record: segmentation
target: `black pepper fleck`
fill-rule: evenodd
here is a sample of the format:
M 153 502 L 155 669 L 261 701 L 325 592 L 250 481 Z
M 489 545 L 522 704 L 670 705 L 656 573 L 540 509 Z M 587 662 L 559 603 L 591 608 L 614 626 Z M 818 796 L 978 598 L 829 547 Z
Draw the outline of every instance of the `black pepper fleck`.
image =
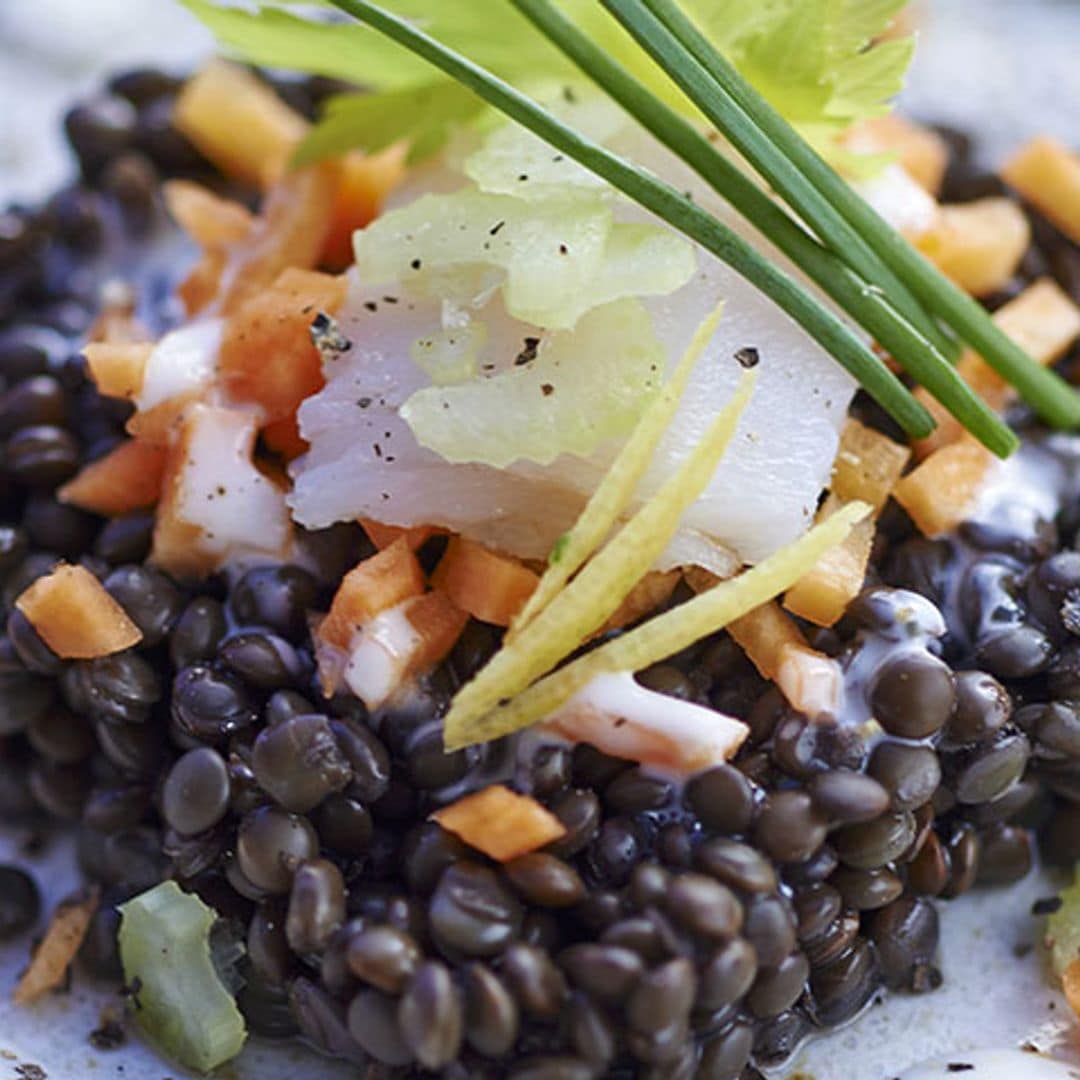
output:
M 760 355 L 758 349 L 751 346 L 747 346 L 736 351 L 734 355 L 739 364 L 745 369 L 751 369 L 757 366 L 760 361 Z
M 541 384 L 541 389 L 542 393 L 545 397 L 553 394 L 555 389 L 553 385 L 549 383 Z
M 516 366 L 523 366 L 535 360 L 538 354 L 538 350 L 540 343 L 540 339 L 536 337 L 526 337 L 524 340 L 524 346 L 517 356 L 514 362 Z

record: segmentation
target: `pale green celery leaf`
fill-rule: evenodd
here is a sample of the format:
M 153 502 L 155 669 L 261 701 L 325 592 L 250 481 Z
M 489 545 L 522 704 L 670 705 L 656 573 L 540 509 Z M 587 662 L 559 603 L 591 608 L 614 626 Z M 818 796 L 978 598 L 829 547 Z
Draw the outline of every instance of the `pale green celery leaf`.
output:
M 888 109 L 888 102 L 903 88 L 904 77 L 914 53 L 915 43 L 913 38 L 886 42 L 849 58 L 837 66 L 832 77 L 832 94 L 827 109 L 828 116 L 846 124 L 857 118 L 884 114 Z
M 273 6 L 262 6 L 252 10 L 221 6 L 211 0 L 180 0 L 184 5 L 210 29 L 221 44 L 244 59 L 255 64 L 329 76 L 383 88 L 402 87 L 430 80 L 432 68 L 426 62 L 372 30 L 353 21 L 343 20 L 337 12 L 332 21 L 308 17 Z
M 1080 959 L 1080 872 L 1074 876 L 1074 882 L 1059 894 L 1062 906 L 1047 919 L 1045 940 L 1049 950 L 1051 962 L 1055 972 L 1059 977 L 1074 960 Z
M 588 457 L 601 443 L 629 434 L 662 383 L 666 353 L 655 334 L 650 316 L 638 301 L 624 300 L 596 309 L 584 316 L 573 330 L 555 333 L 543 341 L 534 360 L 487 377 L 448 387 L 427 387 L 414 393 L 399 410 L 419 442 L 452 463 L 476 462 L 502 469 L 521 459 L 547 465 L 564 453 Z
M 613 225 L 611 208 L 595 197 L 537 203 L 466 189 L 450 195 L 427 195 L 400 209 L 382 215 L 355 237 L 356 264 L 363 280 L 373 285 L 399 283 L 420 294 L 465 305 L 481 303 L 500 282 L 509 314 L 541 326 L 560 328 L 572 325 L 578 314 L 578 300 L 602 266 L 607 238 Z M 496 268 L 502 273 L 492 276 L 489 268 Z
M 833 53 L 844 57 L 859 53 L 885 30 L 896 16 L 907 6 L 909 0 L 832 0 L 833 11 L 830 20 L 834 29 L 831 35 L 831 46 Z
M 482 191 L 534 200 L 564 197 L 569 189 L 614 196 L 614 191 L 603 179 L 565 155 L 516 122 L 507 122 L 494 129 L 464 162 L 464 171 Z M 625 128 L 629 121 L 627 115 L 610 99 L 593 92 L 575 89 L 566 94 L 561 87 L 553 95 L 538 95 L 561 120 L 600 143 L 607 142 Z M 528 182 L 523 184 L 520 175 L 528 175 Z
M 582 312 L 625 297 L 640 297 L 648 295 L 668 295 L 685 285 L 692 277 L 696 268 L 696 259 L 693 247 L 682 237 L 669 229 L 649 224 L 619 223 L 611 230 L 605 250 L 603 264 L 587 290 L 577 298 L 578 309 Z
M 418 162 L 439 150 L 455 128 L 478 117 L 485 109 L 485 103 L 470 91 L 456 83 L 437 79 L 421 85 L 397 90 L 337 95 L 330 100 L 319 122 L 312 128 L 295 153 L 294 164 L 303 165 L 340 154 L 345 147 L 358 148 L 373 154 L 402 139 L 410 139 L 409 163 Z
M 479 372 L 479 354 L 486 344 L 488 337 L 486 324 L 480 321 L 465 321 L 460 325 L 448 327 L 428 337 L 416 340 L 409 351 L 412 361 L 428 374 L 435 386 L 444 386 L 465 382 Z

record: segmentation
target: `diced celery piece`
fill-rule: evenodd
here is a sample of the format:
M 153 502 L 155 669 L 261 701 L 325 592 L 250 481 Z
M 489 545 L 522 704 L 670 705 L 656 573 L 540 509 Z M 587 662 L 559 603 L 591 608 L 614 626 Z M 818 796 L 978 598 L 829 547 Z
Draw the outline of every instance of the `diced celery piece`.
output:
M 236 1004 L 217 973 L 211 959 L 210 932 L 218 916 L 196 896 L 184 893 L 173 881 L 167 881 L 131 899 L 120 908 L 122 918 L 118 941 L 126 984 L 133 988 L 137 1019 L 144 1031 L 165 1053 L 186 1066 L 206 1072 L 233 1058 L 243 1047 L 246 1036 L 245 1022 Z
M 603 442 L 627 435 L 659 390 L 665 362 L 664 349 L 656 338 L 650 317 L 639 302 L 624 300 L 592 311 L 572 330 L 551 335 L 538 346 L 536 358 L 489 377 L 448 386 L 428 386 L 414 393 L 399 410 L 420 443 L 453 463 L 478 462 L 501 468 L 521 459 L 547 465 L 564 453 L 588 456 Z
M 667 228 L 647 223 L 614 223 L 610 206 L 597 194 L 571 190 L 561 197 L 536 201 L 465 189 L 450 195 L 425 195 L 405 207 L 383 214 L 355 237 L 356 263 L 362 279 L 371 286 L 398 284 L 418 295 L 463 306 L 480 307 L 500 287 L 506 311 L 515 318 L 551 330 L 570 329 L 588 312 L 616 299 L 670 294 L 692 278 L 697 263 L 691 243 Z

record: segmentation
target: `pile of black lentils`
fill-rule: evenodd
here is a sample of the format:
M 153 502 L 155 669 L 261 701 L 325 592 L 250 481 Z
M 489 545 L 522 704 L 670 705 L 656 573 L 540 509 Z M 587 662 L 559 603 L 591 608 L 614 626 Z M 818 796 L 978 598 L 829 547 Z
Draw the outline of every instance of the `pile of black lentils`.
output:
M 369 716 L 355 699 L 323 700 L 314 683 L 307 613 L 324 609 L 341 574 L 371 550 L 358 527 L 304 535 L 308 568 L 274 566 L 184 587 L 147 563 L 153 515 L 143 512 L 107 522 L 55 501 L 54 489 L 121 438 L 126 409 L 95 394 L 76 352 L 109 275 L 129 271 L 167 230 L 157 203 L 159 178 L 183 175 L 225 185 L 169 123 L 177 81 L 154 71 L 127 72 L 69 114 L 65 126 L 83 176 L 38 209 L 14 207 L 0 217 L 0 595 L 7 632 L 0 640 L 0 821 L 42 831 L 52 821 L 76 830 L 80 866 L 105 897 L 79 959 L 89 973 L 119 981 L 116 904 L 170 876 L 218 910 L 224 932 L 246 942 L 239 1003 L 254 1033 L 303 1038 L 324 1052 L 357 1063 L 361 1075 L 575 1080 L 593 1077 L 741 1078 L 783 1061 L 809 1033 L 846 1023 L 886 988 L 922 993 L 938 985 L 936 899 L 1019 879 L 1030 870 L 1034 836 L 1051 862 L 1080 858 L 1080 556 L 1073 548 L 1080 507 L 1070 498 L 1058 519 L 1027 535 L 980 526 L 946 542 L 920 539 L 897 507 L 886 514 L 868 587 L 836 630 L 816 635 L 817 645 L 840 655 L 859 634 L 888 634 L 902 588 L 943 606 L 951 631 L 933 650 L 882 656 L 871 699 L 884 733 L 870 741 L 852 727 L 814 723 L 791 711 L 723 634 L 640 676 L 649 687 L 745 717 L 753 733 L 736 761 L 692 778 L 683 789 L 586 746 L 545 748 L 517 772 L 515 783 L 547 804 L 568 829 L 562 840 L 500 868 L 430 822 L 427 816 L 514 749 L 501 744 L 444 756 L 437 719 L 452 693 L 498 647 L 496 632 L 475 621 L 411 708 Z M 77 560 L 95 572 L 144 633 L 138 649 L 92 662 L 61 662 L 13 607 L 16 596 L 60 559 Z M 1080 300 L 1079 253 L 1042 220 L 1021 282 L 1049 271 Z M 0 866 L 0 937 L 27 931 L 39 916 L 37 887 L 24 868 Z M 176 316 L 166 279 L 137 279 L 142 317 L 160 329 Z M 996 182 L 977 176 L 959 139 L 947 199 L 986 194 Z M 281 88 L 308 115 L 331 86 L 317 79 Z

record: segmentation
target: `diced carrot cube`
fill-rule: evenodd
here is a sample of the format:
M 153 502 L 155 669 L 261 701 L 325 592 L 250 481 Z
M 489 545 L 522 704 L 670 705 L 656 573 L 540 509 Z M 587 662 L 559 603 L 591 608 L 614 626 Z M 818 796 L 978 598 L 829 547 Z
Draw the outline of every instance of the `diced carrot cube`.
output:
M 972 511 L 993 460 L 992 453 L 972 438 L 965 436 L 956 442 L 940 447 L 897 484 L 894 495 L 924 535 L 931 537 L 939 536 L 957 527 Z
M 842 700 L 843 673 L 838 662 L 806 645 L 787 643 L 781 649 L 775 681 L 782 694 L 792 707 L 813 719 L 824 716 L 836 716 Z
M 33 583 L 16 599 L 16 606 L 33 626 L 36 632 L 55 654 L 64 659 L 93 659 L 122 651 L 136 645 L 143 638 L 140 630 L 92 573 L 82 566 L 62 564 Z
M 219 371 L 226 386 L 235 400 L 259 403 L 270 421 L 290 419 L 304 399 L 319 390 L 324 382 L 320 355 L 311 340 L 310 331 L 312 322 L 318 313 L 335 311 L 344 300 L 347 287 L 343 278 L 292 268 L 284 271 L 269 290 L 251 298 L 230 316 L 224 332 L 219 355 Z
M 993 317 L 996 325 L 1039 363 L 1047 366 L 1059 360 L 1080 336 L 1080 307 L 1051 279 L 1043 277 L 996 311 Z M 992 408 L 1003 410 L 1015 393 L 1004 379 L 977 355 L 969 350 L 958 361 L 957 370 L 965 380 Z M 939 425 L 929 437 L 914 444 L 916 455 L 922 459 L 940 447 L 956 442 L 964 433 L 962 426 L 922 388 L 918 388 L 915 395 L 930 411 Z
M 788 644 L 805 646 L 806 642 L 801 632 L 790 616 L 783 611 L 778 603 L 774 601 L 761 606 L 729 624 L 727 629 L 731 637 L 739 645 L 761 675 L 767 679 L 774 679 L 779 669 L 782 649 Z
M 873 518 L 868 517 L 857 523 L 843 541 L 825 553 L 814 568 L 786 592 L 783 606 L 795 615 L 820 626 L 832 626 L 842 617 L 848 605 L 862 589 L 876 530 Z M 828 515 L 826 508 L 818 519 Z
M 188 453 L 188 442 L 183 435 L 170 449 L 167 458 L 160 499 L 156 510 L 151 559 L 154 563 L 180 578 L 198 578 L 214 570 L 214 559 L 201 546 L 202 529 L 184 520 L 180 513 L 183 496 L 183 466 Z
M 86 936 L 98 907 L 100 895 L 97 886 L 93 886 L 77 897 L 61 902 L 54 912 L 44 936 L 35 949 L 29 965 L 20 978 L 11 997 L 17 1006 L 29 1005 L 63 986 L 73 962 Z
M 984 198 L 967 203 L 941 207 L 936 225 L 918 238 L 918 247 L 947 276 L 972 295 L 985 296 L 1004 287 L 1013 276 L 1030 244 L 1031 228 L 1023 209 L 1010 198 Z
M 498 553 L 462 536 L 454 536 L 432 577 L 432 586 L 447 595 L 456 605 L 481 621 L 507 627 L 537 587 L 539 577 L 515 558 Z
M 396 144 L 377 154 L 369 156 L 359 152 L 352 152 L 343 158 L 341 181 L 334 209 L 333 221 L 323 254 L 324 263 L 335 268 L 343 268 L 353 261 L 352 237 L 354 232 L 370 223 L 381 211 L 384 200 L 404 175 L 407 149 L 403 144 Z
M 310 445 L 300 434 L 299 424 L 295 415 L 290 415 L 266 425 L 262 430 L 261 434 L 267 449 L 278 455 L 286 461 L 291 461 L 307 452 Z
M 200 184 L 185 180 L 170 180 L 163 185 L 162 192 L 166 208 L 173 219 L 194 242 L 204 249 L 220 248 L 241 242 L 248 237 L 256 220 L 248 209 L 236 201 L 224 198 Z
M 1061 976 L 1062 990 L 1070 1007 L 1076 1016 L 1080 1017 L 1080 957 L 1067 964 Z
M 871 154 L 894 153 L 905 170 L 923 187 L 934 196 L 939 193 L 948 164 L 949 154 L 948 145 L 941 135 L 893 112 L 858 124 L 843 137 L 846 148 L 857 153 Z
M 176 287 L 177 294 L 181 300 L 188 316 L 194 316 L 209 306 L 218 294 L 227 260 L 226 252 L 222 249 L 212 249 L 204 252 L 185 277 Z
M 1054 139 L 1045 136 L 1032 139 L 1001 169 L 1001 176 L 1046 217 L 1075 242 L 1080 243 L 1080 155 Z
M 248 239 L 233 249 L 236 265 L 229 285 L 222 299 L 223 312 L 229 314 L 274 284 L 283 271 L 291 268 L 308 269 L 317 266 L 333 221 L 334 205 L 340 178 L 339 162 L 328 161 L 288 173 L 270 189 L 264 201 L 261 213 Z
M 834 463 L 830 489 L 843 502 L 858 500 L 866 502 L 878 510 L 884 506 L 911 456 L 911 449 L 850 417 L 841 434 L 840 444 Z
M 90 376 L 101 395 L 132 401 L 141 392 L 146 367 L 153 349 L 153 344 L 148 342 L 126 343 L 112 343 L 99 342 L 86 344 L 83 350 Z
M 405 527 L 380 523 L 369 518 L 363 517 L 358 520 L 374 546 L 381 551 L 403 537 L 411 550 L 416 551 L 433 536 L 443 531 L 431 526 L 421 526 Z
M 669 599 L 682 576 L 682 571 L 676 569 L 667 571 L 650 571 L 634 586 L 597 634 L 598 635 L 631 625 L 657 609 Z
M 325 643 L 344 650 L 349 648 L 353 633 L 369 619 L 380 612 L 396 606 L 409 598 L 423 594 L 425 587 L 424 572 L 415 555 L 402 538 L 390 546 L 360 563 L 344 577 L 333 599 L 330 611 L 319 627 L 318 636 Z
M 246 69 L 225 61 L 214 60 L 188 80 L 177 99 L 173 117 L 176 127 L 211 161 L 226 174 L 243 182 L 268 187 L 282 175 L 293 150 L 309 129 L 307 122 L 284 102 L 267 84 Z
M 532 797 L 515 793 L 502 785 L 492 785 L 457 801 L 435 812 L 432 817 L 440 826 L 470 846 L 497 861 L 505 862 L 541 848 L 563 837 L 567 831 L 559 819 Z
M 103 457 L 88 464 L 57 492 L 60 500 L 104 516 L 112 516 L 152 506 L 159 500 L 167 455 L 166 448 L 135 440 L 129 440 L 122 443 Z
M 409 659 L 408 672 L 413 675 L 429 671 L 444 659 L 455 645 L 468 620 L 468 615 L 441 592 L 433 591 L 405 601 L 404 608 L 405 615 L 418 637 L 417 645 Z

